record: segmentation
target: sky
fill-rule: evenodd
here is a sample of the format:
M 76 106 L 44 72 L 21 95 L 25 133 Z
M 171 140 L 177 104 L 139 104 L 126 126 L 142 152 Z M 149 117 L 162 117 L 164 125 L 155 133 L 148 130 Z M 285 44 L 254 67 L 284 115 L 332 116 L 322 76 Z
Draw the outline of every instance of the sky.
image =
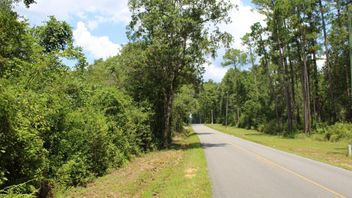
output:
M 73 29 L 74 40 L 74 44 L 83 48 L 89 63 L 93 63 L 95 59 L 103 58 L 104 59 L 118 54 L 122 45 L 129 43 L 126 34 L 126 27 L 130 20 L 131 14 L 128 8 L 128 0 L 40 0 L 36 0 L 37 3 L 32 5 L 28 8 L 21 4 L 16 5 L 16 9 L 19 14 L 25 18 L 29 19 L 30 25 L 40 25 L 48 19 L 48 16 L 54 16 L 59 20 L 64 20 L 70 24 Z M 221 29 L 233 35 L 234 41 L 232 45 L 233 48 L 243 49 L 240 38 L 246 33 L 250 31 L 250 26 L 256 22 L 260 22 L 264 24 L 265 17 L 254 10 L 250 0 L 229 0 L 234 4 L 238 6 L 238 9 L 233 9 L 229 14 L 233 23 L 221 25 Z M 213 59 L 209 59 L 209 64 L 205 64 L 205 69 L 204 80 L 213 80 L 219 83 L 228 69 L 221 66 L 222 57 L 226 49 L 219 49 L 217 58 Z

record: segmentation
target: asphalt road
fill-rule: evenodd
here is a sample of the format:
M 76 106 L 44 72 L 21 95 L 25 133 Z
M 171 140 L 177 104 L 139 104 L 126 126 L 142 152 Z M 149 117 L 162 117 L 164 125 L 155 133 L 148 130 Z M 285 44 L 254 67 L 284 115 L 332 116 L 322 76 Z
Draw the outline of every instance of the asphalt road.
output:
M 203 125 L 193 125 L 193 128 L 199 137 L 204 149 L 207 160 L 209 173 L 212 183 L 214 198 L 230 198 L 263 197 L 278 198 L 289 197 L 305 198 L 344 197 L 352 197 L 352 172 L 336 167 L 288 153 L 228 135 L 209 128 Z

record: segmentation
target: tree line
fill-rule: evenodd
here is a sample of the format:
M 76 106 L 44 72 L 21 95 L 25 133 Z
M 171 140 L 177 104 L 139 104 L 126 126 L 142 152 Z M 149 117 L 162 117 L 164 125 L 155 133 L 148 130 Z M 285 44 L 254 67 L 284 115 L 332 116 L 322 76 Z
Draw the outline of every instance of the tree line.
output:
M 228 49 L 223 58 L 223 66 L 230 68 L 221 83 L 208 82 L 204 84 L 204 89 L 199 98 L 200 108 L 197 114 L 197 123 L 201 119 L 205 122 L 211 122 L 211 117 L 218 123 L 256 129 L 270 133 L 279 133 L 288 135 L 301 130 L 308 134 L 320 127 L 334 124 L 338 122 L 350 122 L 352 118 L 351 71 L 352 63 L 352 22 L 351 18 L 352 12 L 352 2 L 348 0 L 282 0 L 278 1 L 260 0 L 253 0 L 257 10 L 266 17 L 265 24 L 257 23 L 251 26 L 251 30 L 242 39 L 243 49 Z
M 193 100 L 189 97 L 188 108 L 183 105 L 187 103 L 181 95 L 183 84 L 200 84 L 206 56 L 215 54 L 217 48 L 230 42 L 231 36 L 219 30 L 217 24 L 228 21 L 228 11 L 233 7 L 228 1 L 210 1 L 130 0 L 129 5 L 132 15 L 127 31 L 129 43 L 124 46 L 119 54 L 106 60 L 97 60 L 92 64 L 88 64 L 82 48 L 73 45 L 72 28 L 65 22 L 50 16 L 42 25 L 33 27 L 14 11 L 14 3 L 24 3 L 28 8 L 35 0 L 1 0 L 0 5 L 0 171 L 0 195 L 51 197 L 60 188 L 87 184 L 92 178 L 103 175 L 111 168 L 119 167 L 127 161 L 145 152 L 170 146 L 172 133 L 183 128 L 183 119 L 188 112 Z M 75 66 L 65 65 L 67 59 L 76 62 Z

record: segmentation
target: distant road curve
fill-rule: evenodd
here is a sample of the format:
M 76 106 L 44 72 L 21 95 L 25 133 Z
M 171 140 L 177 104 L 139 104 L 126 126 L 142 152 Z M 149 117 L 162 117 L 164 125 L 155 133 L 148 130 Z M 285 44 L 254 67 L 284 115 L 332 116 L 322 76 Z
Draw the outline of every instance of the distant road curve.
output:
M 213 188 L 213 196 L 216 198 L 233 198 L 260 197 L 281 198 L 286 197 L 305 198 L 344 197 L 352 197 L 352 172 L 347 170 L 291 154 L 225 134 L 202 125 L 193 125 L 193 128 L 199 137 L 205 151 L 210 176 Z

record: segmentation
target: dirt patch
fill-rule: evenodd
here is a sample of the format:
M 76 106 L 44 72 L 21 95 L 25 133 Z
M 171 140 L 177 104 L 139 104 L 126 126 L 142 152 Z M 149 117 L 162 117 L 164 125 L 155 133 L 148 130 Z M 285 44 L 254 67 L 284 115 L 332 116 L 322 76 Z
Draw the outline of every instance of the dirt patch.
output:
M 87 185 L 87 188 L 81 188 L 75 192 L 71 192 L 70 194 L 64 197 L 75 197 L 94 198 L 107 197 L 112 198 L 119 197 L 139 197 L 144 188 L 148 186 L 150 182 L 154 180 L 161 170 L 168 167 L 171 167 L 177 164 L 182 160 L 183 156 L 182 151 L 172 150 L 167 151 L 162 151 L 150 153 L 143 156 L 135 159 L 125 166 L 118 169 L 114 170 L 109 174 L 100 178 L 99 178 Z M 154 197 L 158 197 L 158 193 L 152 196 Z
M 187 168 L 185 171 L 185 177 L 190 179 L 194 177 L 195 176 L 196 176 L 198 169 L 196 168 Z

